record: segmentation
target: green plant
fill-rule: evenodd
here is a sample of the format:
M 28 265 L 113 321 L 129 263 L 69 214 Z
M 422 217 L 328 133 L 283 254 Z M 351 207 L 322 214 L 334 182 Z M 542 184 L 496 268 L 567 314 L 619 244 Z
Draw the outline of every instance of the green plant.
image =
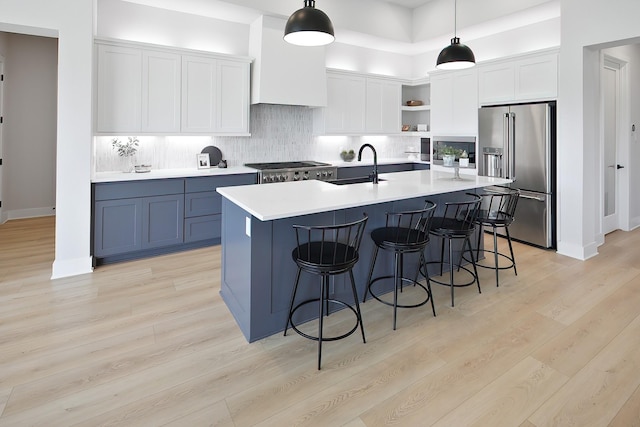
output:
M 463 150 L 459 149 L 449 146 L 438 147 L 438 153 L 441 155 L 452 155 L 458 157 L 462 156 Z
M 128 157 L 134 155 L 137 151 L 139 144 L 139 140 L 135 137 L 128 137 L 128 141 L 124 142 L 117 138 L 113 138 L 112 143 L 112 148 L 117 150 L 119 156 Z

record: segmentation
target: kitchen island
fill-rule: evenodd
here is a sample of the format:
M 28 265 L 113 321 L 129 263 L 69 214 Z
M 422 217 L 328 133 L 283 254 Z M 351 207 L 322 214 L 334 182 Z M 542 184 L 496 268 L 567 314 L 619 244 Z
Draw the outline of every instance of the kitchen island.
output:
M 360 260 L 353 270 L 359 295 L 363 295 L 373 247 L 368 231 L 384 225 L 386 212 L 422 208 L 426 199 L 439 203 L 465 198 L 464 193 L 493 185 L 508 184 L 509 179 L 469 176 L 461 180 L 453 180 L 453 173 L 424 170 L 381 174 L 379 184 L 365 183 L 340 185 L 319 181 L 291 182 L 241 186 L 216 189 L 222 196 L 222 258 L 221 295 L 248 341 L 252 342 L 284 330 L 296 269 L 291 253 L 296 244 L 292 224 L 323 225 L 355 221 L 366 213 L 369 217 L 360 252 Z M 349 299 L 350 289 L 345 276 L 332 277 L 330 292 L 332 297 Z M 299 299 L 317 297 L 317 286 L 309 285 L 318 281 L 318 277 L 302 275 Z M 393 257 L 384 258 L 381 253 L 374 274 L 391 274 Z M 317 314 L 316 309 L 301 313 L 302 321 L 313 319 Z M 406 261 L 407 270 L 416 268 L 418 259 L 407 256 Z

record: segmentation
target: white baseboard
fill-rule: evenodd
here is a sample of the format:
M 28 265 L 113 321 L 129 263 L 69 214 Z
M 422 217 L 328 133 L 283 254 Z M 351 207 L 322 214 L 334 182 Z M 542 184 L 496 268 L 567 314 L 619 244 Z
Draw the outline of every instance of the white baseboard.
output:
M 639 227 L 640 227 L 640 217 L 635 217 L 630 219 L 630 229 L 629 231 L 633 230 Z
M 8 211 L 2 214 L 9 220 L 16 219 L 21 219 L 39 217 L 55 215 L 55 207 L 42 207 L 40 208 L 34 208 L 14 210 Z
M 93 273 L 92 256 L 79 258 L 66 260 L 54 260 L 51 279 L 55 279 L 83 274 Z
M 597 243 L 595 242 L 585 246 L 575 244 L 571 243 L 565 243 L 559 240 L 557 253 L 577 259 L 582 260 L 586 260 L 595 256 L 598 255 L 597 247 L 598 247 Z

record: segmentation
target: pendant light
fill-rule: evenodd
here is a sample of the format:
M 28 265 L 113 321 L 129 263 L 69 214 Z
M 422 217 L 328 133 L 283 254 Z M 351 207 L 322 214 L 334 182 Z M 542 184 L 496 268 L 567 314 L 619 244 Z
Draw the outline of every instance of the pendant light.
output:
M 284 40 L 289 43 L 304 46 L 319 46 L 326 45 L 334 41 L 334 31 L 332 22 L 324 12 L 315 8 L 315 0 L 304 0 L 304 7 L 298 10 L 291 15 L 286 23 L 285 30 Z
M 438 56 L 436 67 L 438 69 L 450 70 L 461 69 L 472 67 L 475 65 L 475 57 L 471 49 L 467 46 L 460 43 L 460 40 L 457 36 L 457 0 L 454 0 L 454 36 L 451 40 L 451 44 L 443 49 Z

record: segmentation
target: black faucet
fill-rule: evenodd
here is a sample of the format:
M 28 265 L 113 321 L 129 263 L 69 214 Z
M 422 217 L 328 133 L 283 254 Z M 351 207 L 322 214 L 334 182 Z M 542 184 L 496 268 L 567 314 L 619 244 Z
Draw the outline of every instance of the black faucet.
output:
M 372 150 L 374 158 L 373 172 L 370 176 L 371 180 L 372 180 L 373 184 L 378 184 L 378 174 L 377 157 L 377 153 L 374 147 L 370 144 L 366 143 L 361 146 L 358 153 L 358 161 L 361 161 L 362 153 L 364 148 L 368 147 Z

